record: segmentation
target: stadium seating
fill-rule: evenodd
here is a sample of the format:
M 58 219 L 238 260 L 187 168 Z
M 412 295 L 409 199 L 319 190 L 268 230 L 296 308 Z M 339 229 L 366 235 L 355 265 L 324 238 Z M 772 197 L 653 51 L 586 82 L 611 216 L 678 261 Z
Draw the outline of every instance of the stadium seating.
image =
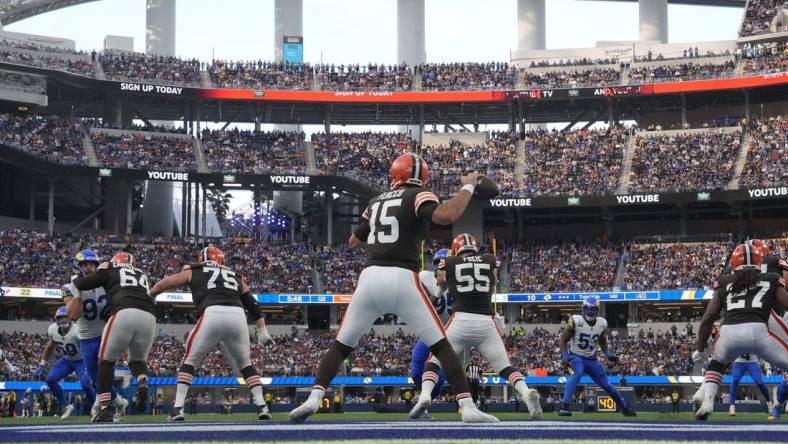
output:
M 750 125 L 750 146 L 747 156 L 747 160 L 739 183 L 740 187 L 765 187 L 784 184 L 788 183 L 788 149 L 785 142 L 788 135 L 788 119 L 781 115 L 764 119 L 755 119 Z
M 784 2 L 783 0 L 748 0 L 744 18 L 739 33 L 739 37 L 744 37 L 771 33 L 770 27 L 774 19 Z
M 615 191 L 618 183 L 624 151 L 626 147 L 627 133 L 623 128 L 615 128 L 611 130 L 537 131 L 526 133 L 525 140 L 525 167 L 523 172 L 524 192 L 529 195 L 545 195 L 566 194 L 575 195 L 598 194 L 607 194 Z
M 152 83 L 183 86 L 188 85 L 199 85 L 201 65 L 197 59 L 185 60 L 175 57 L 122 52 L 115 53 L 111 52 L 105 52 L 98 57 L 105 75 L 110 80 L 127 80 Z
M 341 91 L 402 91 L 411 89 L 413 74 L 412 69 L 405 64 L 387 66 L 374 64 L 362 65 L 325 65 L 315 65 L 314 71 L 320 85 L 320 90 Z
M 722 190 L 732 179 L 741 140 L 741 131 L 705 130 L 693 132 L 674 131 L 654 134 L 642 132 L 637 137 L 628 192 L 674 192 L 702 190 Z
M 87 165 L 87 157 L 83 149 L 82 140 L 92 124 L 90 120 L 82 120 L 70 121 L 56 117 L 48 118 L 41 116 L 19 117 L 6 114 L 0 114 L 0 143 L 13 147 L 52 162 L 68 165 Z
M 776 42 L 768 42 L 753 44 L 748 44 L 740 48 L 740 54 L 742 70 L 747 73 L 772 73 L 784 71 L 788 63 L 788 49 L 785 41 L 778 41 Z
M 440 64 L 424 64 L 416 67 L 416 73 L 421 76 L 422 90 L 474 90 L 497 89 L 512 89 L 516 82 L 516 69 L 507 63 L 495 62 L 497 63 L 462 63 Z
M 190 138 L 144 133 L 129 133 L 121 135 L 115 135 L 102 132 L 92 132 L 91 139 L 99 161 L 104 167 L 152 170 L 179 171 L 192 171 L 196 170 L 193 142 Z
M 232 130 L 226 131 L 212 131 L 205 129 L 202 134 L 202 144 L 208 168 L 212 171 L 226 173 L 241 173 L 256 174 L 275 173 L 304 174 L 305 170 L 303 135 L 298 133 L 272 132 L 255 133 L 251 131 Z
M 652 65 L 639 67 L 633 66 L 629 72 L 629 84 L 635 84 L 669 82 L 674 82 L 692 80 L 699 80 L 728 77 L 733 75 L 736 67 L 734 61 L 730 60 L 722 63 L 703 63 L 700 61 L 693 61 L 675 64 L 654 66 Z
M 366 260 L 366 252 L 362 249 L 350 249 L 345 246 L 324 246 L 318 248 L 315 253 L 315 261 L 318 271 L 321 275 L 323 282 L 323 292 L 331 294 L 352 294 L 355 289 L 357 280 Z
M 602 67 L 597 68 L 558 70 L 540 70 L 537 72 L 532 72 L 527 69 L 524 73 L 524 80 L 526 88 L 565 88 L 584 87 L 607 86 L 620 84 L 620 71 L 618 68 Z
M 310 88 L 312 84 L 312 70 L 308 64 L 293 64 L 281 62 L 255 61 L 234 62 L 224 61 L 215 61 L 206 67 L 213 86 L 228 88 L 251 88 L 290 89 L 301 90 Z
M 623 258 L 625 263 L 625 281 L 627 289 L 632 290 L 679 289 L 699 289 L 708 288 L 712 286 L 726 264 L 730 253 L 735 245 L 731 242 L 719 242 L 689 243 L 634 243 L 629 246 L 627 255 Z

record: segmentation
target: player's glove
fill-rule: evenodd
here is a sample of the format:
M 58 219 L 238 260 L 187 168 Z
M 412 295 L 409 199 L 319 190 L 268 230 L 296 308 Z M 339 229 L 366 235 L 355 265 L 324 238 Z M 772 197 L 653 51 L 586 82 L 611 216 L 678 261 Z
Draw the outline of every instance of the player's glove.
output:
M 567 351 L 565 351 L 561 353 L 561 359 L 566 362 L 570 362 L 573 358 L 571 354 Z
M 703 352 L 696 350 L 692 353 L 692 358 L 693 362 L 698 362 L 702 359 L 703 355 Z
M 604 351 L 604 356 L 609 360 L 614 363 L 617 363 L 619 360 L 620 359 L 611 352 L 607 351 L 605 353 Z
M 266 326 L 261 327 L 263 328 L 257 328 L 257 340 L 259 345 L 274 345 L 275 342 L 269 333 Z

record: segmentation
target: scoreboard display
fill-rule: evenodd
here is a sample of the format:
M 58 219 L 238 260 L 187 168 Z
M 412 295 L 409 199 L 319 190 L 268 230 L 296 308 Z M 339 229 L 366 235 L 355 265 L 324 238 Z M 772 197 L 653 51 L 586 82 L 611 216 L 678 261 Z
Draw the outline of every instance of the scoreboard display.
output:
M 608 396 L 597 396 L 597 412 L 616 412 L 617 408 L 616 401 L 612 397 Z

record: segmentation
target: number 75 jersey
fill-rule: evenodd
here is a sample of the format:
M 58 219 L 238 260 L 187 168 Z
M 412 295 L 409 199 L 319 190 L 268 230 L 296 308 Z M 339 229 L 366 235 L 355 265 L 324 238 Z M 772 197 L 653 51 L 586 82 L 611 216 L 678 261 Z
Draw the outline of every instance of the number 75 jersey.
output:
M 82 305 L 82 315 L 76 322 L 76 331 L 79 339 L 86 340 L 95 338 L 101 336 L 106 323 L 110 315 L 110 306 L 108 298 L 103 288 L 97 288 L 92 290 L 78 291 L 72 282 L 61 287 L 61 296 L 81 297 Z
M 591 357 L 595 355 L 599 339 L 605 331 L 607 327 L 607 320 L 601 317 L 596 317 L 594 325 L 590 325 L 581 315 L 572 315 L 570 321 L 574 329 L 574 334 L 571 340 L 570 347 L 570 351 L 574 354 L 586 357 Z

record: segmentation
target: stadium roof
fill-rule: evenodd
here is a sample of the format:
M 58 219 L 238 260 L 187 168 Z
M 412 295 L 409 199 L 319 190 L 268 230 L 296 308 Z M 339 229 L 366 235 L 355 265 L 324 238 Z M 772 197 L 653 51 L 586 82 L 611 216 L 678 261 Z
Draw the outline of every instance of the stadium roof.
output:
M 668 0 L 669 4 L 702 6 L 729 7 L 744 8 L 746 4 L 747 0 Z M 604 1 L 627 2 L 638 2 L 638 0 L 582 0 L 585 1 Z
M 98 0 L 13 0 L 9 1 L 3 1 L 0 5 L 0 22 L 4 25 L 19 21 L 40 14 L 75 5 L 92 2 Z

